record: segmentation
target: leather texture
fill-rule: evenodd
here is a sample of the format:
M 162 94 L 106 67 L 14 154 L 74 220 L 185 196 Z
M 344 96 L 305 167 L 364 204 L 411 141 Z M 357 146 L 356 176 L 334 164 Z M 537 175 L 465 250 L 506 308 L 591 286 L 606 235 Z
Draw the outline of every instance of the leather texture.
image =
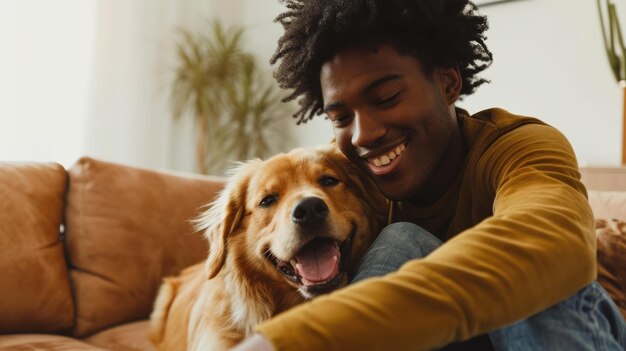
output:
M 84 341 L 101 348 L 109 350 L 124 351 L 156 351 L 156 349 L 150 341 L 148 337 L 149 321 L 142 321 L 138 322 L 130 323 L 108 329 L 91 336 L 84 340 Z
M 210 202 L 222 183 L 211 178 L 199 176 L 185 176 L 130 167 L 82 157 L 69 171 L 70 178 L 66 216 L 67 237 L 66 244 L 72 269 L 70 273 L 76 302 L 76 325 L 74 331 L 74 336 L 83 337 L 112 326 L 147 318 L 150 313 L 154 299 L 163 277 L 176 274 L 183 268 L 207 258 L 207 244 L 200 233 L 196 233 L 190 220 L 199 214 L 202 206 Z
M 36 333 L 69 331 L 72 326 L 74 308 L 60 233 L 60 226 L 62 221 L 67 178 L 64 168 L 58 164 L 27 163 L 17 164 L 1 163 L 0 169 L 0 258 L 0 333 Z
M 16 335 L 0 335 L 0 350 L 7 351 L 65 351 L 69 350 L 76 351 L 103 351 L 106 349 L 102 349 L 79 340 L 63 336 L 47 334 L 18 334 Z

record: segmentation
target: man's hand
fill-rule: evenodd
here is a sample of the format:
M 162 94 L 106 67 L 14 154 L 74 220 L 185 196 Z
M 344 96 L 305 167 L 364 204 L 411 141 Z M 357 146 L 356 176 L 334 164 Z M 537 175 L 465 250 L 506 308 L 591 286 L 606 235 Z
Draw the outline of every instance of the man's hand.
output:
M 260 334 L 254 334 L 235 347 L 230 350 L 233 351 L 274 351 L 274 347 L 267 339 Z

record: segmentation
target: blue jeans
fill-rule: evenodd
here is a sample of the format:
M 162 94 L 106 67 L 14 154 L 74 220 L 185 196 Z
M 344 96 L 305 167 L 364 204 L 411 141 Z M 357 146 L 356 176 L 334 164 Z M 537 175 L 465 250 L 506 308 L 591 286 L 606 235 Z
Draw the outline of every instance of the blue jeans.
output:
M 535 315 L 511 325 L 492 332 L 488 335 L 495 350 L 517 351 L 540 350 L 564 350 L 571 351 L 602 350 L 621 351 L 626 350 L 626 322 L 613 301 L 597 282 L 593 282 L 562 302 L 558 303 Z M 384 229 L 363 258 L 352 283 L 370 277 L 383 275 L 397 270 L 407 261 L 417 258 L 423 258 L 442 244 L 440 240 L 420 227 L 410 223 L 403 222 L 392 224 Z M 471 344 L 455 343 L 441 350 L 453 350 L 474 349 Z

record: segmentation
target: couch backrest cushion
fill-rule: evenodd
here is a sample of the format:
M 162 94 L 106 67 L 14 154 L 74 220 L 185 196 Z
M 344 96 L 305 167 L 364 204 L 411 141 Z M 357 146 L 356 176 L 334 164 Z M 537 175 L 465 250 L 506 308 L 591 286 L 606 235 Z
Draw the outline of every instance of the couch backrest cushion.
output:
M 626 220 L 626 191 L 603 191 L 589 190 L 588 193 L 589 202 L 594 214 L 594 217 L 598 219 L 615 219 Z
M 76 301 L 77 314 L 74 335 L 81 337 L 120 323 L 147 318 L 150 313 L 154 299 L 163 277 L 176 274 L 183 268 L 204 259 L 207 253 L 207 245 L 200 233 L 195 233 L 190 220 L 199 214 L 202 206 L 212 200 L 216 193 L 222 186 L 222 182 L 214 178 L 185 176 L 141 169 L 99 161 L 89 158 L 82 158 L 69 170 L 70 182 L 67 202 L 66 225 L 67 250 L 72 267 L 71 274 Z
M 57 164 L 17 164 L 1 163 L 0 169 L 0 333 L 30 332 L 28 333 L 69 331 L 72 327 L 73 315 L 73 305 L 68 273 L 60 235 L 67 178 L 64 168 Z
M 580 169 L 582 180 L 588 190 L 605 191 L 626 191 L 626 167 L 582 167 Z

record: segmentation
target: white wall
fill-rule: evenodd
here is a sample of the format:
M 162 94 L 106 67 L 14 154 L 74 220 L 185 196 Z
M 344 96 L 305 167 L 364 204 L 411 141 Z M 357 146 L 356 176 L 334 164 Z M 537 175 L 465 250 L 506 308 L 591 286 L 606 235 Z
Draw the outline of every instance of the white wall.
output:
M 95 8 L 95 2 L 86 0 L 45 1 L 29 0 L 0 0 L 0 161 L 57 161 L 68 165 L 82 154 L 84 122 L 88 97 L 88 84 L 92 61 Z
M 475 112 L 490 106 L 499 106 L 516 113 L 536 116 L 558 128 L 569 138 L 582 165 L 619 165 L 621 148 L 622 98 L 620 88 L 613 78 L 604 50 L 595 0 L 526 0 L 484 8 L 483 13 L 489 16 L 490 26 L 487 43 L 494 54 L 494 64 L 482 75 L 493 82 L 482 87 L 459 105 Z M 622 13 L 626 9 L 626 2 L 620 0 L 617 5 Z

